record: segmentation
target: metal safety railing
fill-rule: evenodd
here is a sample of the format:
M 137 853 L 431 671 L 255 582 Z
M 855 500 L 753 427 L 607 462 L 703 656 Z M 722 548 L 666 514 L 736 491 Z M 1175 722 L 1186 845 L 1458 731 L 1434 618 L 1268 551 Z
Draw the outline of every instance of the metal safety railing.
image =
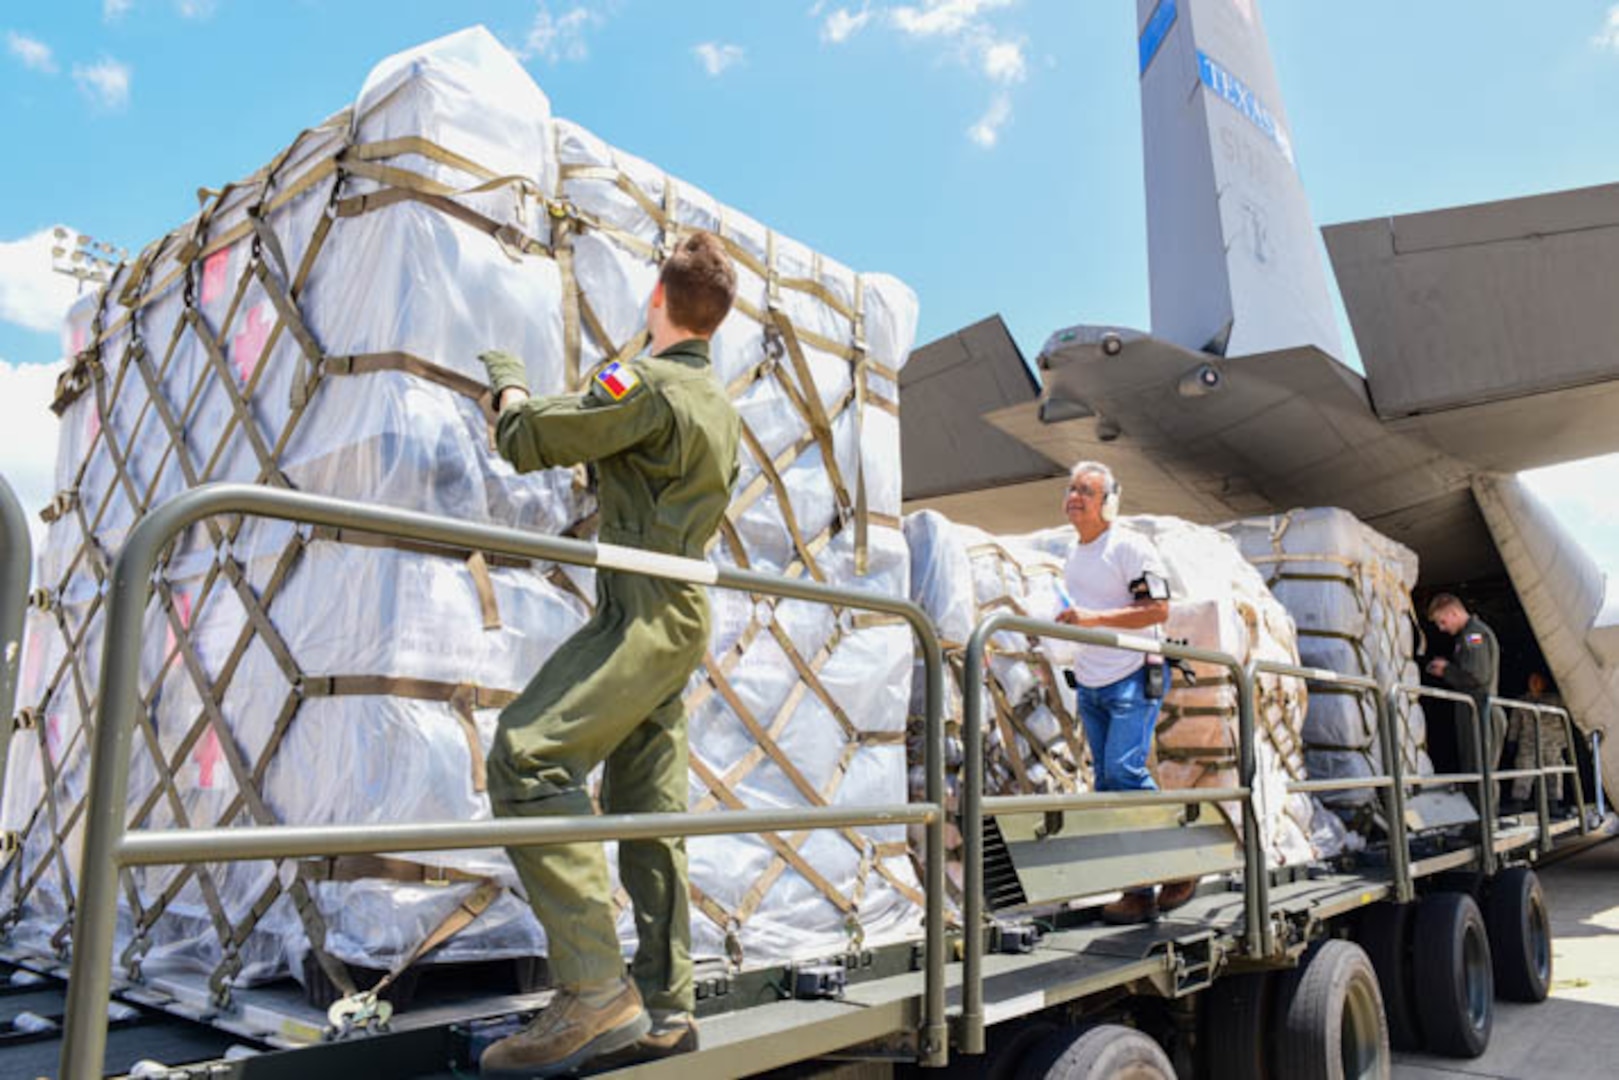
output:
M 1535 747 L 1535 768 L 1499 770 L 1494 773 L 1496 780 L 1531 778 L 1535 781 L 1539 840 L 1543 850 L 1548 849 L 1553 841 L 1549 800 L 1549 782 L 1553 775 L 1572 775 L 1580 831 L 1582 835 L 1590 828 L 1586 810 L 1583 780 L 1573 758 L 1576 736 L 1571 717 L 1563 707 L 1501 697 L 1490 697 L 1489 704 L 1504 710 L 1528 712 L 1533 720 L 1533 736 Z M 1550 717 L 1563 728 L 1564 744 L 1570 756 L 1570 764 L 1551 766 L 1545 762 L 1541 737 L 1543 717 Z
M 1490 759 L 1487 721 L 1474 698 L 1461 692 L 1414 684 L 1399 684 L 1390 692 L 1414 699 L 1422 698 L 1447 701 L 1465 707 L 1471 722 L 1476 750 L 1471 764 L 1475 771 L 1445 774 L 1434 774 L 1407 778 L 1399 793 L 1402 804 L 1406 791 L 1411 788 L 1459 785 L 1476 787 L 1479 796 L 1475 804 L 1479 819 L 1481 869 L 1486 875 L 1494 872 L 1496 861 L 1494 838 L 1496 820 L 1495 809 L 1493 764 Z
M 961 793 L 961 831 L 964 845 L 963 910 L 964 933 L 960 1049 L 967 1054 L 985 1053 L 983 984 L 984 840 L 984 814 L 1098 809 L 1158 805 L 1188 805 L 1236 801 L 1243 802 L 1244 882 L 1259 882 L 1267 873 L 1259 830 L 1254 781 L 1255 765 L 1252 678 L 1251 671 L 1229 654 L 1163 642 L 1141 635 L 1078 627 L 999 612 L 981 619 L 968 640 L 963 671 L 964 709 L 962 737 L 965 744 Z M 1170 792 L 1100 792 L 992 797 L 984 794 L 983 695 L 977 691 L 983 680 L 987 642 L 993 633 L 1010 631 L 1224 667 L 1230 671 L 1239 695 L 1239 787 L 1187 789 Z M 1248 888 L 1245 892 L 1245 915 L 1249 955 L 1268 956 L 1271 950 L 1271 931 L 1260 893 Z
M 1372 698 L 1379 748 L 1386 772 L 1362 778 L 1292 781 L 1287 784 L 1287 792 L 1310 794 L 1359 790 L 1374 790 L 1382 793 L 1386 818 L 1390 864 L 1396 899 L 1400 902 L 1410 901 L 1413 894 L 1404 814 L 1401 747 L 1402 735 L 1390 721 L 1389 697 L 1380 684 L 1369 676 L 1342 674 L 1330 669 L 1307 667 L 1260 659 L 1252 665 L 1254 674 L 1264 673 L 1299 679 L 1308 683 L 1324 683 Z M 1268 894 L 1268 879 L 1262 877 L 1254 887 Z
M 103 1074 L 120 871 L 130 866 L 551 844 L 603 840 L 760 833 L 875 825 L 925 824 L 924 986 L 918 1058 L 926 1065 L 943 1065 L 949 1053 L 945 1013 L 943 667 L 938 635 L 922 609 L 905 599 L 712 565 L 704 561 L 525 532 L 256 486 L 221 484 L 193 488 L 150 512 L 135 525 L 113 564 L 90 773 L 80 892 L 76 909 L 60 1071 L 63 1080 L 90 1080 Z M 388 825 L 278 826 L 128 832 L 125 821 L 132 731 L 139 712 L 139 660 L 144 614 L 162 553 L 188 526 L 220 514 L 238 514 L 354 530 L 453 548 L 599 568 L 899 616 L 910 625 L 921 645 L 926 681 L 925 802 L 878 806 L 823 807 L 697 815 L 677 813 Z
M 0 797 L 4 794 L 10 743 L 14 727 L 12 718 L 19 681 L 24 620 L 31 576 L 32 542 L 27 520 L 21 505 L 8 482 L 0 475 Z

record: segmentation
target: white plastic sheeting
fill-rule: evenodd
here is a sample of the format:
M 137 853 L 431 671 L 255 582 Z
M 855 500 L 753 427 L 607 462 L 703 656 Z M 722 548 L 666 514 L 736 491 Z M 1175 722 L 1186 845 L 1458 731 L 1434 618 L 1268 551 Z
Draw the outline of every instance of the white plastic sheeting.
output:
M 65 493 L 40 559 L 52 606 L 31 613 L 20 702 L 31 706 L 36 735 L 14 740 L 0 825 L 24 833 L 24 850 L 0 876 L 0 902 L 18 920 L 13 939 L 47 952 L 66 919 L 82 832 L 86 718 L 99 672 L 106 560 L 142 510 L 205 480 L 280 481 L 300 490 L 554 533 L 579 527 L 594 507 L 582 476 L 560 469 L 519 477 L 491 451 L 486 417 L 466 384 L 482 381 L 477 352 L 497 345 L 523 356 L 535 392 L 554 392 L 636 339 L 660 250 L 679 227 L 719 231 L 739 251 L 740 305 L 713 340 L 714 367 L 751 432 L 726 536 L 713 560 L 905 596 L 910 563 L 901 532 L 896 375 L 915 337 L 915 295 L 892 277 L 855 274 L 552 115 L 545 95 L 481 27 L 387 59 L 371 73 L 354 108 L 305 134 L 265 172 L 228 191 L 71 314 L 66 336 L 82 360 L 63 418 L 56 482 Z M 465 726 L 450 703 L 398 694 L 323 696 L 313 687 L 326 676 L 387 676 L 515 692 L 586 615 L 590 573 L 375 546 L 353 546 L 281 523 L 192 529 L 162 572 L 143 651 L 144 708 L 130 783 L 132 826 L 464 820 L 488 816 Z M 711 657 L 689 686 L 693 809 L 904 802 L 904 734 L 913 650 L 909 627 L 879 618 L 715 590 Z M 690 840 L 694 953 L 768 963 L 915 931 L 915 879 L 900 828 Z M 119 926 L 127 957 L 258 980 L 299 965 L 307 930 L 290 903 L 291 863 L 136 871 Z M 410 951 L 471 889 L 377 879 L 312 885 L 329 952 L 350 963 L 384 968 Z M 543 952 L 543 937 L 523 901 L 509 892 L 430 959 L 481 959 Z M 501 852 L 455 852 L 416 860 L 516 883 Z M 798 330 L 811 384 L 787 364 L 780 335 L 761 322 L 774 309 Z M 345 367 L 330 358 L 405 356 L 427 362 L 435 374 Z M 805 414 L 810 395 L 821 399 L 841 493 Z M 554 214 L 578 211 L 569 260 L 550 256 Z M 857 570 L 856 487 L 870 516 L 863 572 Z M 475 711 L 482 748 L 492 739 L 495 709 Z M 273 239 L 250 231 L 248 209 L 258 204 Z
M 1219 526 L 1262 572 L 1273 593 L 1292 616 L 1298 629 L 1300 657 L 1304 665 L 1373 678 L 1381 685 L 1419 683 L 1411 590 L 1419 572 L 1415 553 L 1364 524 L 1347 511 L 1335 508 L 1308 508 Z M 1306 761 L 1311 778 L 1362 779 L 1383 773 L 1375 704 L 1369 696 L 1340 687 L 1318 686 L 1312 691 L 1303 731 Z M 1433 774 L 1434 768 L 1426 750 L 1425 716 L 1420 704 L 1407 696 L 1395 697 L 1406 774 Z M 1347 812 L 1371 807 L 1378 795 L 1375 791 L 1364 789 L 1323 795 L 1324 803 Z
M 999 610 L 1050 619 L 1059 609 L 1058 586 L 1074 533 L 1065 527 L 1014 537 L 992 536 L 929 511 L 906 517 L 906 535 L 912 546 L 912 597 L 939 622 L 946 638 L 962 642 L 978 618 Z M 986 708 L 986 789 L 996 794 L 1085 789 L 1089 783 L 1089 759 L 1072 692 L 1059 676 L 1070 647 L 1061 641 L 1001 632 L 991 640 Z M 1173 600 L 1164 636 L 1247 660 L 1262 658 L 1297 664 L 1292 622 L 1230 540 L 1211 529 L 1168 517 L 1132 516 L 1114 526 L 1142 531 L 1156 542 L 1170 574 Z M 1307 693 L 1297 682 L 1263 675 L 1258 686 L 1256 724 L 1262 839 L 1268 855 L 1276 864 L 1296 864 L 1336 854 L 1350 842 L 1339 823 L 1304 796 L 1288 796 L 1286 782 L 1304 777 L 1301 730 Z M 1225 669 L 1198 664 L 1196 687 L 1179 684 L 1166 698 L 1155 741 L 1155 774 L 1164 788 L 1237 786 L 1237 693 Z M 1240 826 L 1240 806 L 1221 807 Z

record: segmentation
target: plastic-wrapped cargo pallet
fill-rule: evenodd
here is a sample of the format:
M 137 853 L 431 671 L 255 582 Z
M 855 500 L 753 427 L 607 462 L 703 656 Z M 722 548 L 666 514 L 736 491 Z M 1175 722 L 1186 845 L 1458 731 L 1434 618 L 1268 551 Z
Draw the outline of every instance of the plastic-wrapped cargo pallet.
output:
M 963 642 L 977 618 L 1001 610 L 1047 619 L 1059 609 L 1057 590 L 1074 533 L 1065 527 L 1017 537 L 993 536 L 928 511 L 905 518 L 906 536 L 911 545 L 913 598 L 938 621 L 946 638 Z M 1088 787 L 1088 753 L 1071 694 L 1058 675 L 1068 650 L 1064 643 L 1002 632 L 991 640 L 986 709 L 986 788 L 996 794 L 1080 790 Z M 1158 545 L 1170 574 L 1174 599 L 1164 635 L 1249 660 L 1257 657 L 1297 663 L 1292 622 L 1230 540 L 1211 529 L 1168 517 L 1132 516 L 1114 526 L 1144 531 Z M 1304 795 L 1288 796 L 1284 784 L 1303 775 L 1301 728 L 1306 692 L 1296 681 L 1260 677 L 1256 712 L 1258 766 L 1265 847 L 1276 864 L 1298 864 L 1338 853 L 1348 840 L 1341 825 Z M 1197 686 L 1178 685 L 1166 698 L 1157 733 L 1155 774 L 1164 788 L 1234 786 L 1237 781 L 1237 698 L 1227 671 L 1199 664 Z M 1240 806 L 1222 807 L 1234 823 L 1240 822 Z
M 1298 626 L 1300 656 L 1306 665 L 1375 678 L 1380 684 L 1421 682 L 1415 662 L 1416 630 L 1411 594 L 1419 570 L 1416 553 L 1368 527 L 1348 512 L 1337 508 L 1310 508 L 1220 525 L 1261 573 Z M 1382 755 L 1377 735 L 1375 706 L 1366 696 L 1321 685 L 1312 692 L 1304 728 L 1305 756 L 1311 778 L 1365 778 L 1382 772 Z M 1434 770 L 1426 750 L 1425 717 L 1420 704 L 1409 697 L 1397 696 L 1405 772 L 1431 775 Z M 1364 789 L 1328 794 L 1323 801 L 1354 820 L 1374 810 L 1376 792 Z M 1460 794 L 1432 791 L 1415 796 L 1412 803 L 1467 813 Z
M 525 357 L 536 393 L 577 388 L 598 363 L 635 354 L 659 259 L 684 228 L 708 228 L 724 237 L 739 266 L 740 301 L 713 343 L 714 365 L 746 424 L 742 474 L 711 559 L 904 596 L 909 562 L 899 523 L 897 375 L 915 336 L 915 295 L 892 277 L 855 274 L 553 116 L 545 96 L 488 32 L 477 27 L 391 58 L 372 71 L 354 107 L 303 134 L 261 172 L 205 198 L 198 217 L 153 245 L 69 319 L 74 364 L 59 389 L 62 434 L 38 606 L 31 615 L 21 700 L 34 735 L 14 740 L 0 819 L 22 842 L 0 875 L 12 946 L 50 952 L 66 931 L 83 828 L 87 730 L 99 668 L 108 560 L 141 510 L 207 480 L 249 481 L 553 533 L 588 531 L 593 502 L 580 477 L 561 469 L 520 477 L 492 453 L 478 351 L 498 344 Z M 587 572 L 259 521 L 221 520 L 190 531 L 163 566 L 149 613 L 128 820 L 132 827 L 453 820 L 488 816 L 481 765 L 498 710 L 585 616 L 593 588 Z M 716 591 L 713 648 L 689 688 L 693 809 L 902 802 L 912 640 L 906 625 L 845 611 Z M 301 968 L 309 940 L 348 964 L 384 969 L 405 957 L 469 895 L 493 901 L 430 960 L 494 959 L 544 951 L 525 902 L 486 883 L 516 884 L 502 852 L 477 850 L 427 858 L 140 869 L 128 875 L 120 927 L 125 965 L 208 972 L 217 988 Z M 919 893 L 899 827 L 690 840 L 695 953 L 761 963 L 916 931 Z

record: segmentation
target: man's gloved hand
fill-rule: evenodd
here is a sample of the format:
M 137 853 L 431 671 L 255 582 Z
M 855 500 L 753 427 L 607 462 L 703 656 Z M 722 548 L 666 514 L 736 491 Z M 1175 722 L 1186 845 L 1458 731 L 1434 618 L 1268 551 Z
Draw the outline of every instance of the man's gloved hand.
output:
M 525 367 L 521 360 L 503 350 L 491 350 L 480 353 L 478 358 L 484 365 L 488 373 L 489 382 L 495 401 L 499 401 L 503 392 L 508 389 L 516 388 L 528 393 Z

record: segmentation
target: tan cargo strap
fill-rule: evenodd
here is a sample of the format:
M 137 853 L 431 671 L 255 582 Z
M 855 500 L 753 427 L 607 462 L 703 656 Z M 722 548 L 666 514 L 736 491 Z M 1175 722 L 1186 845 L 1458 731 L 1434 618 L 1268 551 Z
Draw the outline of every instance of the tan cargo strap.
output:
M 488 878 L 472 878 L 479 882 L 443 920 L 414 948 L 393 966 L 380 980 L 364 993 L 373 998 L 381 994 L 416 962 L 477 920 L 500 896 L 502 888 L 498 881 Z M 310 946 L 322 968 L 347 998 L 361 994 L 344 965 L 311 941 Z M 334 977 L 340 971 L 342 978 Z
M 497 599 L 491 578 L 487 561 L 482 553 L 475 551 L 466 559 L 466 565 L 471 576 L 478 599 L 483 620 L 483 629 L 487 631 L 500 629 L 502 625 Z
M 525 256 L 550 256 L 549 248 L 513 224 L 495 220 L 446 195 L 438 195 L 397 187 L 387 187 L 375 192 L 341 198 L 336 202 L 334 211 L 337 217 L 351 218 L 382 210 L 403 202 L 415 202 L 431 207 L 460 222 L 487 235 L 499 245 L 503 253 L 513 262 L 521 262 Z
M 304 698 L 347 696 L 391 696 L 449 704 L 462 730 L 468 749 L 474 791 L 481 793 L 487 790 L 487 767 L 474 711 L 502 708 L 518 698 L 515 692 L 483 688 L 470 684 L 454 684 L 407 677 L 358 675 L 346 676 L 302 677 L 295 688 Z
M 377 353 L 328 356 L 316 362 L 305 376 L 305 384 L 310 386 L 321 377 L 361 375 L 387 371 L 402 372 L 434 383 L 476 402 L 490 422 L 494 420 L 493 396 L 486 382 L 406 352 L 389 351 Z
M 484 883 L 491 880 L 488 875 L 474 874 L 446 866 L 439 866 L 381 855 L 361 854 L 297 860 L 297 874 L 301 879 L 312 882 L 334 882 L 345 883 L 363 880 L 385 880 L 408 884 L 441 885 Z
M 309 528 L 309 540 L 331 542 L 349 546 L 389 549 L 416 554 L 468 561 L 475 555 L 480 556 L 486 567 L 505 569 L 531 569 L 534 565 L 533 561 L 515 556 L 509 556 L 482 551 L 475 552 L 465 548 L 448 547 L 397 538 L 351 529 L 326 526 L 313 526 Z

